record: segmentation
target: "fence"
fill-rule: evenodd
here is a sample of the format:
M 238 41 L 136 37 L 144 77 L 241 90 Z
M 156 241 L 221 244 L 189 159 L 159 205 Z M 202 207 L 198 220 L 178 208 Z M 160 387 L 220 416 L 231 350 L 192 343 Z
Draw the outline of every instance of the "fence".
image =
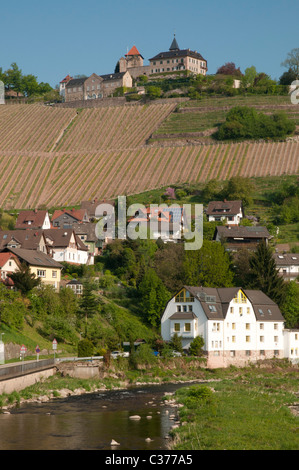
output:
M 29 361 L 23 362 L 4 365 L 0 366 L 0 381 L 1 381 L 13 378 L 32 373 L 48 369 L 54 367 L 55 362 L 54 357 L 50 359 L 46 359 Z

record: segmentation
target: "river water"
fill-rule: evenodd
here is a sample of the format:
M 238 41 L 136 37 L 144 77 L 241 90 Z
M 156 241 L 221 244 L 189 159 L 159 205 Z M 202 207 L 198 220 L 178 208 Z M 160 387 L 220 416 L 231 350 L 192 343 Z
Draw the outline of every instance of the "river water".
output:
M 45 403 L 33 403 L 23 404 L 19 407 L 11 410 L 11 414 L 0 414 L 0 450 L 147 450 L 162 450 L 167 448 L 168 440 L 167 436 L 176 419 L 177 409 L 163 404 L 161 400 L 166 392 L 173 392 L 182 385 L 169 385 L 138 387 L 122 390 L 108 391 L 69 397 L 65 399 L 54 399 Z M 142 418 L 138 420 L 129 419 L 133 415 L 138 415 Z M 111 446 L 112 439 L 121 445 Z M 151 441 L 147 442 L 148 437 Z

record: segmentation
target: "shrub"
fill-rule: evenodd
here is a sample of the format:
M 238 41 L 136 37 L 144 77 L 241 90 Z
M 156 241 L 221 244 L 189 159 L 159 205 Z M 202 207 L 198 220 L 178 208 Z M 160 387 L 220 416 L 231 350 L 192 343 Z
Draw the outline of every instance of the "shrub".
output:
M 190 345 L 189 352 L 192 356 L 201 356 L 202 354 L 202 349 L 204 345 L 204 341 L 202 337 L 201 336 L 197 336 L 191 343 Z
M 93 355 L 93 349 L 94 351 L 93 345 L 88 339 L 84 339 L 78 342 L 78 357 L 89 357 Z
M 294 132 L 295 128 L 295 123 L 289 119 L 285 113 L 281 112 L 275 113 L 270 116 L 258 112 L 253 108 L 239 106 L 232 109 L 227 115 L 226 120 L 219 128 L 214 137 L 219 140 L 233 140 L 256 139 L 283 139 Z

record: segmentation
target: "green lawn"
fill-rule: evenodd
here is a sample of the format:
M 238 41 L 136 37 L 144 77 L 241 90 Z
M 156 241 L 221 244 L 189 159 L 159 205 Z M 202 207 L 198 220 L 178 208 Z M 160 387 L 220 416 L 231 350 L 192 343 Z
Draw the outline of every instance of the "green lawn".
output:
M 299 384 L 298 370 L 284 373 L 279 371 L 273 372 L 255 369 L 250 372 L 249 368 L 247 373 L 242 372 L 235 378 L 206 384 L 216 390 L 206 400 L 193 392 L 201 385 L 180 389 L 176 394 L 177 400 L 185 405 L 180 411 L 180 419 L 183 424 L 175 433 L 175 437 L 172 449 L 177 450 L 299 450 L 299 418 L 292 414 L 288 405 L 295 402 Z

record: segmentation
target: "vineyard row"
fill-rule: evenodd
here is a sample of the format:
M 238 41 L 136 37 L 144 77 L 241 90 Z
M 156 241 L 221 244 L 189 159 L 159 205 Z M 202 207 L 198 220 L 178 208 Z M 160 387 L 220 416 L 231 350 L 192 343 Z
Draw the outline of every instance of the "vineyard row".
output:
M 270 176 L 299 173 L 299 142 L 282 142 L 280 143 L 247 143 L 176 147 L 143 147 L 132 149 L 105 150 L 98 152 L 73 153 L 59 152 L 48 153 L 28 152 L 0 152 L 1 171 L 0 180 L 0 207 L 7 209 L 14 208 L 35 208 L 45 204 L 48 208 L 55 206 L 73 205 L 92 198 L 110 198 L 137 193 L 173 184 L 186 183 L 200 183 L 215 179 L 225 180 L 237 175 L 248 177 Z

